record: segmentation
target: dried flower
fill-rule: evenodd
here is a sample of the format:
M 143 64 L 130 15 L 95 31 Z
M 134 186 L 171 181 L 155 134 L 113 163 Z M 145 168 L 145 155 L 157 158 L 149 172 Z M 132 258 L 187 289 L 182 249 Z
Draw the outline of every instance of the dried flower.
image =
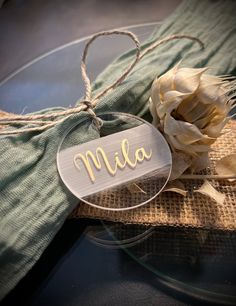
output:
M 226 156 L 225 156 L 216 162 L 215 168 L 218 175 L 223 175 L 221 176 L 228 175 L 234 176 L 236 177 L 236 153 L 232 154 L 230 154 Z M 236 180 L 236 178 L 231 178 L 232 179 L 227 179 L 232 182 Z
M 218 204 L 223 205 L 224 202 L 226 197 L 225 194 L 222 193 L 216 190 L 209 181 L 205 180 L 205 181 L 201 187 L 198 189 L 193 191 L 196 193 L 199 193 L 208 197 L 212 199 L 218 203 Z
M 211 149 L 211 146 L 222 133 L 224 127 L 228 120 L 228 114 L 234 102 L 231 95 L 233 82 L 228 81 L 225 77 L 221 77 L 205 74 L 206 68 L 196 69 L 198 68 L 181 68 L 177 65 L 159 78 L 155 79 L 152 86 L 150 102 L 150 110 L 153 117 L 153 124 L 161 130 L 171 147 L 172 151 L 176 154 L 183 153 L 191 157 L 191 161 L 187 164 L 193 171 L 203 169 L 208 165 L 208 153 Z

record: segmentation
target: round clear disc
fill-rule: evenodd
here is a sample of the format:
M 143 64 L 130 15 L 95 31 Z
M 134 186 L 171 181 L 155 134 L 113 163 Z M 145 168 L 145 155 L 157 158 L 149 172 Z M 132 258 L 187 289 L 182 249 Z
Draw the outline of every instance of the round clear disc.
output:
M 57 154 L 57 166 L 61 179 L 70 191 L 83 202 L 95 207 L 108 210 L 126 210 L 136 208 L 149 202 L 153 199 L 162 191 L 170 177 L 172 162 L 171 153 L 168 145 L 166 141 L 159 131 L 151 124 L 140 118 L 129 114 L 121 113 L 103 113 L 96 116 L 102 120 L 102 126 L 97 128 L 91 117 L 87 116 L 69 129 L 65 134 L 59 146 Z

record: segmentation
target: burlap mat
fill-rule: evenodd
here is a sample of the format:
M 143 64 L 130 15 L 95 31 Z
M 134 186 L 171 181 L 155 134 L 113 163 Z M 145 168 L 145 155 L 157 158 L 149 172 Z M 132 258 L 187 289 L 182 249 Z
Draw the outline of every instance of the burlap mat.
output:
M 110 211 L 94 208 L 81 202 L 71 215 L 72 218 L 89 218 L 126 223 L 129 224 L 144 224 L 199 228 L 212 229 L 236 230 L 236 182 L 231 183 L 221 180 L 215 181 L 211 181 L 213 185 L 218 191 L 222 192 L 226 195 L 226 199 L 223 205 L 218 204 L 214 201 L 200 194 L 193 193 L 193 190 L 199 187 L 203 182 L 199 180 L 184 180 L 183 182 L 188 192 L 187 197 L 183 197 L 174 193 L 168 192 L 162 193 L 151 202 L 139 208 L 127 211 Z M 236 121 L 230 121 L 226 128 L 231 130 L 226 134 L 219 138 L 213 147 L 216 150 L 210 154 L 211 162 L 211 171 L 214 175 L 214 165 L 215 161 L 231 153 L 236 153 Z M 108 195 L 104 193 L 104 202 Z

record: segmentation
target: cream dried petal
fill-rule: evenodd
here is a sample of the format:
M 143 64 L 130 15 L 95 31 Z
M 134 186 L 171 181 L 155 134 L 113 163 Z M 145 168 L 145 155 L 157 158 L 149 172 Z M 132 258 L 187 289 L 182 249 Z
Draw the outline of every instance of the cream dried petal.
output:
M 204 136 L 202 134 L 202 138 L 194 138 L 191 133 L 187 133 L 180 135 L 176 135 L 176 139 L 180 142 L 185 145 L 192 145 L 196 143 L 197 141 L 199 145 L 200 143 L 201 145 L 201 140 L 202 142 Z M 208 143 L 207 145 L 209 145 Z
M 218 106 L 220 108 L 225 105 L 227 97 L 227 91 L 226 86 L 225 86 L 223 81 L 218 77 L 212 78 L 212 76 L 208 75 L 202 75 L 199 88 L 198 87 L 197 95 L 201 102 L 205 104 L 209 104 Z
M 172 192 L 177 193 L 185 197 L 187 196 L 187 190 L 186 190 L 184 185 L 181 181 L 177 180 L 174 181 L 170 182 L 168 182 L 168 183 L 165 187 L 163 191 L 164 192 Z
M 187 169 L 188 169 L 192 162 L 192 158 L 188 155 L 180 152 L 173 152 L 172 155 L 172 169 L 171 173 L 170 180 L 174 180 L 181 176 L 185 171 Z
M 218 87 L 217 94 L 217 98 L 215 102 L 215 104 L 218 110 L 220 110 L 224 112 L 227 105 L 228 97 L 228 92 L 227 88 L 223 85 L 222 85 Z
M 203 153 L 198 157 L 194 159 L 193 160 L 192 165 L 191 163 L 191 168 L 192 172 L 195 172 L 200 171 L 207 168 L 210 164 L 210 162 L 208 152 L 204 152 L 206 153 Z
M 166 136 L 166 137 L 172 148 L 174 148 L 174 150 L 182 151 L 193 156 L 197 156 L 197 155 L 196 151 L 195 153 L 191 146 L 188 146 L 181 143 L 177 140 L 175 136 L 167 135 Z
M 198 128 L 194 125 L 190 123 L 178 120 L 175 120 L 170 114 L 166 114 L 164 122 L 164 132 L 169 135 L 175 136 L 179 136 L 176 138 L 185 144 L 191 144 L 203 138 L 204 138 L 204 136 Z
M 217 99 L 217 92 L 220 85 L 221 84 L 215 83 L 209 83 L 204 80 L 202 75 L 202 81 L 201 79 L 200 85 L 197 92 L 197 95 L 200 101 L 205 104 L 212 104 L 212 101 L 216 101 Z
M 192 144 L 191 146 L 194 151 L 194 152 L 199 153 L 208 152 L 212 151 L 211 146 L 210 148 L 209 144 Z
M 202 130 L 204 134 L 206 134 L 210 136 L 208 137 L 212 137 L 216 138 L 220 136 L 222 130 L 226 124 L 229 120 L 229 118 L 224 118 L 226 119 L 222 119 L 222 121 L 220 123 L 216 124 L 215 125 L 211 123 L 211 124 Z
M 215 142 L 217 138 L 207 136 L 206 134 L 205 137 L 193 144 L 196 145 L 194 144 L 199 145 L 199 144 L 203 145 L 207 145 L 209 146 L 211 145 Z
M 185 98 L 189 97 L 189 94 L 187 93 L 182 93 L 178 91 L 174 90 L 170 90 L 172 91 L 169 91 L 165 93 L 164 92 L 163 98 L 165 102 L 172 102 L 177 101 L 182 102 Z
M 200 82 L 200 79 L 202 75 L 208 68 L 198 68 L 200 69 L 194 68 L 182 68 L 178 69 L 175 75 L 174 82 L 175 90 L 176 90 L 183 93 L 187 93 L 191 94 L 195 92 L 199 86 Z
M 216 162 L 216 166 L 215 167 L 217 174 L 222 175 L 229 175 L 236 176 L 236 154 L 231 154 L 222 158 Z M 227 179 L 230 181 L 235 181 L 236 179 Z
M 180 93 L 176 91 L 170 91 L 166 93 L 163 98 L 165 102 L 158 105 L 156 105 L 156 107 L 157 113 L 160 118 L 162 118 L 164 117 L 166 113 L 170 113 L 178 107 L 179 105 L 187 95 L 185 94 Z M 156 102 L 154 101 L 153 101 L 154 103 Z
M 149 98 L 149 109 L 153 118 L 153 120 L 152 124 L 157 127 L 159 123 L 160 119 L 159 121 L 159 117 L 157 117 L 157 114 L 155 104 L 154 106 L 153 102 L 151 98 Z
M 151 98 L 154 104 L 157 105 L 161 103 L 162 102 L 160 98 L 160 83 L 158 79 L 156 78 L 152 84 L 151 91 Z
M 207 117 L 196 120 L 194 123 L 199 129 L 204 129 L 211 121 L 213 119 L 215 115 L 214 111 L 210 113 Z
M 222 77 L 218 76 L 205 73 L 201 76 L 201 83 L 208 85 L 208 84 L 211 85 L 221 84 L 223 80 Z
M 222 205 L 224 202 L 226 197 L 225 194 L 219 192 L 208 182 L 210 181 L 205 180 L 204 184 L 198 189 L 196 190 L 194 190 L 194 192 L 202 194 L 209 197 L 218 203 Z
M 223 114 L 215 110 L 215 116 L 214 116 L 209 124 L 210 126 L 210 124 L 214 125 L 218 125 L 220 123 L 225 119 L 227 119 L 226 113 L 223 113 Z
M 171 113 L 174 109 L 178 107 L 178 106 L 181 101 L 168 101 L 170 102 L 165 102 L 165 103 L 160 105 L 157 107 L 156 108 L 157 114 L 159 118 L 164 119 L 164 118 L 166 114 L 167 113 Z
M 169 140 L 174 148 L 178 150 L 180 150 L 185 152 L 194 156 L 198 156 L 198 153 L 204 152 L 208 152 L 212 150 L 211 149 L 209 146 L 210 145 L 198 144 L 186 145 L 182 143 L 178 140 L 176 136 L 172 136 L 168 135 Z
M 178 69 L 179 63 L 178 64 L 169 70 L 161 76 L 160 76 L 158 80 L 159 80 L 159 89 L 161 94 L 163 95 L 165 92 L 170 91 L 174 89 L 174 81 L 175 73 L 176 73 Z

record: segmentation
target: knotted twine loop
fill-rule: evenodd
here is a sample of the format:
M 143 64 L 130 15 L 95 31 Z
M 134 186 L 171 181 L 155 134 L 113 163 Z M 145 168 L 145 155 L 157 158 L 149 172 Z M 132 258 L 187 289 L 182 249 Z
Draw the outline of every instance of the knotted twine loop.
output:
M 140 50 L 140 43 L 136 35 L 129 31 L 117 30 L 110 31 L 103 31 L 93 35 L 87 43 L 86 43 L 81 62 L 81 73 L 85 86 L 85 98 L 80 102 L 79 106 L 61 111 L 56 111 L 48 114 L 28 115 L 17 115 L 13 114 L 5 115 L 0 120 L 0 136 L 7 135 L 21 134 L 27 132 L 41 132 L 62 122 L 67 119 L 70 115 L 78 113 L 82 111 L 86 111 L 93 117 L 95 125 L 99 128 L 101 127 L 101 119 L 97 117 L 93 109 L 102 97 L 107 94 L 118 86 L 129 74 L 137 63 L 145 56 L 159 46 L 167 42 L 178 39 L 188 39 L 197 42 L 201 48 L 205 48 L 203 42 L 199 39 L 193 36 L 182 34 L 173 35 L 153 43 L 141 53 Z M 103 91 L 92 98 L 91 82 L 87 74 L 86 65 L 86 60 L 89 48 L 94 40 L 101 36 L 107 36 L 110 35 L 124 35 L 129 37 L 135 43 L 136 51 L 135 59 L 120 77 L 110 85 L 106 87 Z M 9 127 L 13 125 L 30 125 L 28 124 L 37 125 L 36 127 L 23 128 L 7 131 L 1 128 L 2 125 Z M 55 120 L 47 120 L 49 119 L 57 119 Z
M 91 101 L 89 101 L 83 100 L 85 101 L 81 101 L 80 103 L 85 105 L 87 108 L 84 110 L 88 112 L 93 119 L 93 123 L 98 130 L 100 130 L 103 125 L 103 122 L 101 118 L 97 117 L 94 111 L 93 110 L 93 106 Z
M 97 104 L 96 102 L 102 97 L 110 91 L 114 89 L 123 81 L 133 68 L 139 60 L 140 56 L 140 43 L 137 37 L 132 33 L 128 31 L 121 31 L 116 30 L 110 31 L 100 32 L 96 34 L 89 40 L 85 46 L 83 53 L 81 64 L 81 72 L 82 78 L 84 82 L 85 88 L 85 100 L 81 101 L 80 104 L 84 104 L 87 107 L 86 110 L 93 118 L 93 122 L 98 129 L 100 129 L 103 123 L 101 119 L 97 117 L 94 111 L 93 112 L 93 107 Z M 98 37 L 108 35 L 113 35 L 115 34 L 125 35 L 132 39 L 135 44 L 136 48 L 136 55 L 134 60 L 126 70 L 119 78 L 106 88 L 102 92 L 96 96 L 94 100 L 92 98 L 92 89 L 91 82 L 88 76 L 87 71 L 86 59 L 88 54 L 89 47 Z

